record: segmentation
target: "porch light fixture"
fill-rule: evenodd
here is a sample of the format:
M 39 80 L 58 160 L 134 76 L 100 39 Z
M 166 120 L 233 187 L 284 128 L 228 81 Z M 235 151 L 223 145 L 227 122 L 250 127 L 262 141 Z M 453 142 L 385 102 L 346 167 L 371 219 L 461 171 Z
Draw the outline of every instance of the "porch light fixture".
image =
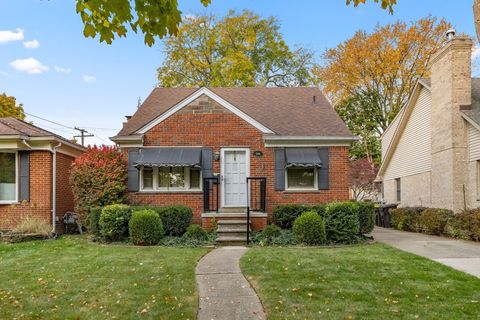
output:
M 219 161 L 220 159 L 220 152 L 214 152 L 214 153 L 213 157 L 215 161 Z

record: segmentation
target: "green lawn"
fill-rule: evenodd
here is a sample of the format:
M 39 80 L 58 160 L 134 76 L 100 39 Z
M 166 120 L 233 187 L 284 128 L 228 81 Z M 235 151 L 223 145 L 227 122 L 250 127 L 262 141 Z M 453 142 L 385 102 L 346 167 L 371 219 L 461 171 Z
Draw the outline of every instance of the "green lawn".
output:
M 197 311 L 198 297 L 195 286 L 194 269 L 197 261 L 208 251 L 204 248 L 139 247 L 115 245 L 103 245 L 91 243 L 79 237 L 70 236 L 54 241 L 33 242 L 11 245 L 0 244 L 0 319 L 141 319 L 194 319 Z
M 480 279 L 461 273 L 435 262 L 379 244 L 373 244 L 339 248 L 252 248 L 241 260 L 242 269 L 257 291 L 266 309 L 269 319 L 477 319 L 480 315 Z

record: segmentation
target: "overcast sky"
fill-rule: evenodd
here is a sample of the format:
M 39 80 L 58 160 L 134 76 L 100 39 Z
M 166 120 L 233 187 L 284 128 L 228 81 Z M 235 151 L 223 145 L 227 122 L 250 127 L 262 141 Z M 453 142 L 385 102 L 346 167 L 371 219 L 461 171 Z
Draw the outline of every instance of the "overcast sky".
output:
M 64 125 L 60 126 L 29 115 L 27 120 L 70 139 L 75 132 L 72 127 L 79 126 L 89 130 L 97 137 L 88 139 L 87 142 L 100 144 L 109 142 L 108 137 L 113 136 L 120 129 L 125 116 L 135 113 L 138 99 L 144 99 L 156 84 L 156 70 L 163 60 L 162 47 L 160 42 L 150 48 L 143 44 L 143 36 L 129 33 L 127 38 L 116 40 L 113 45 L 101 44 L 97 39 L 83 38 L 83 25 L 75 10 L 75 0 L 0 0 L 0 91 L 16 97 L 19 103 L 23 103 L 27 113 Z M 334 46 L 350 37 L 359 29 L 370 31 L 378 24 L 383 25 L 397 20 L 412 21 L 430 15 L 444 17 L 454 25 L 457 30 L 474 36 L 474 27 L 471 7 L 473 0 L 399 0 L 393 16 L 382 10 L 375 3 L 355 8 L 345 6 L 345 0 L 298 0 L 294 1 L 278 0 L 214 0 L 206 10 L 198 0 L 178 0 L 183 14 L 211 13 L 223 15 L 230 9 L 238 10 L 249 9 L 265 17 L 274 16 L 281 21 L 281 31 L 290 46 L 300 45 L 314 50 L 318 56 L 326 49 Z

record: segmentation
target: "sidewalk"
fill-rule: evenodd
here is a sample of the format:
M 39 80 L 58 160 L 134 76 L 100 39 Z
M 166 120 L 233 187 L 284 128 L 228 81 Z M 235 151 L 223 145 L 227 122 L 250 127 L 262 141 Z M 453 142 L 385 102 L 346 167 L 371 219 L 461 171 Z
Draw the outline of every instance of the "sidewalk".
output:
M 241 257 L 248 249 L 244 247 L 222 247 L 214 250 L 202 258 L 199 262 L 196 268 L 196 278 L 200 299 L 197 320 L 227 319 L 231 320 L 266 319 L 261 303 L 255 292 L 243 275 L 240 269 L 239 262 Z
M 423 234 L 376 227 L 372 234 L 375 240 L 408 252 L 431 259 L 456 269 L 470 274 L 480 278 L 480 243 L 451 239 L 443 237 L 432 236 Z

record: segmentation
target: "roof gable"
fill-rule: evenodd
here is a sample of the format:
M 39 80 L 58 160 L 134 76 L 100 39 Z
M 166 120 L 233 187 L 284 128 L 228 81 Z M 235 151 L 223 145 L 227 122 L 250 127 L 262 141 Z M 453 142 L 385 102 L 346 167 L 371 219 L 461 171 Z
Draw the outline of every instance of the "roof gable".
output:
M 199 89 L 160 115 L 135 132 L 138 133 L 143 134 L 174 114 L 182 109 L 201 96 L 205 95 L 209 97 L 230 111 L 250 124 L 259 130 L 263 133 L 268 134 L 274 133 L 274 132 L 236 107 L 208 89 L 204 87 Z
M 399 112 L 399 119 L 392 137 L 384 154 L 380 168 L 378 173 L 378 177 L 382 177 L 386 170 L 394 153 L 400 139 L 413 111 L 415 107 L 419 97 L 422 90 L 423 89 L 430 91 L 430 87 L 426 85 L 425 81 L 418 80 L 411 94 L 407 103 L 403 108 L 404 110 Z M 386 131 L 389 130 L 390 126 L 394 124 L 393 120 L 389 127 L 387 127 Z

